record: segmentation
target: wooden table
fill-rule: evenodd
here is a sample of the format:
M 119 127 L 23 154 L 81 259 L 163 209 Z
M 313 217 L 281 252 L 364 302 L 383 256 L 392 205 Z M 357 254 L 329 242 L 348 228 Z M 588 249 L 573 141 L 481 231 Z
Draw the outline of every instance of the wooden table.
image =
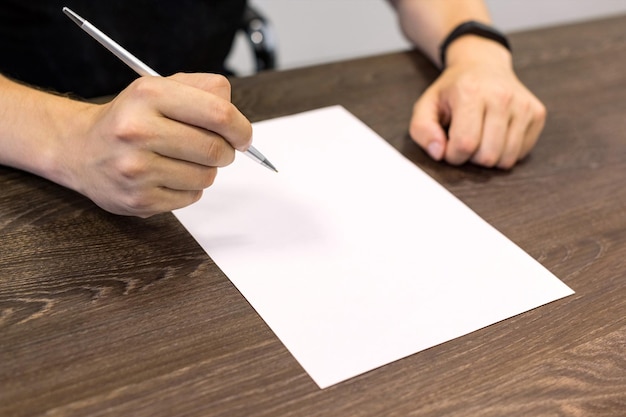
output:
M 318 388 L 231 283 L 170 213 L 145 220 L 112 216 L 82 197 L 45 180 L 0 166 L 0 416 L 7 416 L 306 416 L 625 416 L 626 410 L 626 29 L 625 16 L 605 20 L 512 35 L 518 76 L 548 105 L 549 119 L 544 134 L 530 158 L 510 172 L 432 162 L 406 135 L 412 102 L 438 73 L 416 52 L 403 52 L 234 80 L 234 101 L 254 121 L 334 104 L 342 104 L 573 288 L 576 294 L 396 362 L 324 390 Z

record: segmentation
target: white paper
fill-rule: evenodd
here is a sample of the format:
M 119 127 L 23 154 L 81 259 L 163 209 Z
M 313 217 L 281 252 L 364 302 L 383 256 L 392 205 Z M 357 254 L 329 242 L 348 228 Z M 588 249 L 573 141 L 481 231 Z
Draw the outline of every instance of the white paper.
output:
M 251 304 L 321 389 L 573 293 L 565 284 L 481 218 L 342 107 L 336 106 L 254 124 L 254 143 L 280 171 L 276 174 L 240 154 L 233 165 L 220 171 L 215 183 L 196 204 L 174 212 L 177 217 Z

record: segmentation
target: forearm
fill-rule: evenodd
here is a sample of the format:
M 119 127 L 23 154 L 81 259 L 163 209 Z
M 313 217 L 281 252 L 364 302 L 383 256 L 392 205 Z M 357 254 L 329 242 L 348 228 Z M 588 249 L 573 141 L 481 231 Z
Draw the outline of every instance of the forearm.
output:
M 20 84 L 0 75 L 0 145 L 0 164 L 10 166 L 30 172 L 67 186 L 69 181 L 62 162 L 64 137 L 71 135 L 70 131 L 79 119 L 76 115 L 90 105 L 38 90 Z
M 491 19 L 487 8 L 483 0 L 388 0 L 397 10 L 401 27 L 406 37 L 430 58 L 436 64 L 440 66 L 439 47 L 444 38 L 458 25 L 465 21 L 474 20 L 490 24 Z

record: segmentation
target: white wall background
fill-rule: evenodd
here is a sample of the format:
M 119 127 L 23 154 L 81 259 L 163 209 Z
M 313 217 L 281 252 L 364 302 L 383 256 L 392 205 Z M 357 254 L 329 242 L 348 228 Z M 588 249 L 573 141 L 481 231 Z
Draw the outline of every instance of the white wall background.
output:
M 277 37 L 278 63 L 280 69 L 285 69 L 409 48 L 399 29 L 393 9 L 385 0 L 250 0 L 250 4 L 256 7 L 271 20 Z M 495 24 L 499 29 L 509 32 L 626 13 L 626 0 L 486 0 Z M 228 64 L 241 75 L 252 73 L 252 62 L 250 51 L 242 37 L 238 37 Z

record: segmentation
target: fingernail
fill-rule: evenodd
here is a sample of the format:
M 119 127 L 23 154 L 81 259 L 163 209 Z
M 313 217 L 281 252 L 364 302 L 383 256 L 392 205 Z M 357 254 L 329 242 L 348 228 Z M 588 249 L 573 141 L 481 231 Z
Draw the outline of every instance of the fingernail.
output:
M 427 151 L 432 158 L 436 160 L 440 160 L 442 157 L 443 148 L 441 144 L 438 142 L 431 142 L 427 147 Z

